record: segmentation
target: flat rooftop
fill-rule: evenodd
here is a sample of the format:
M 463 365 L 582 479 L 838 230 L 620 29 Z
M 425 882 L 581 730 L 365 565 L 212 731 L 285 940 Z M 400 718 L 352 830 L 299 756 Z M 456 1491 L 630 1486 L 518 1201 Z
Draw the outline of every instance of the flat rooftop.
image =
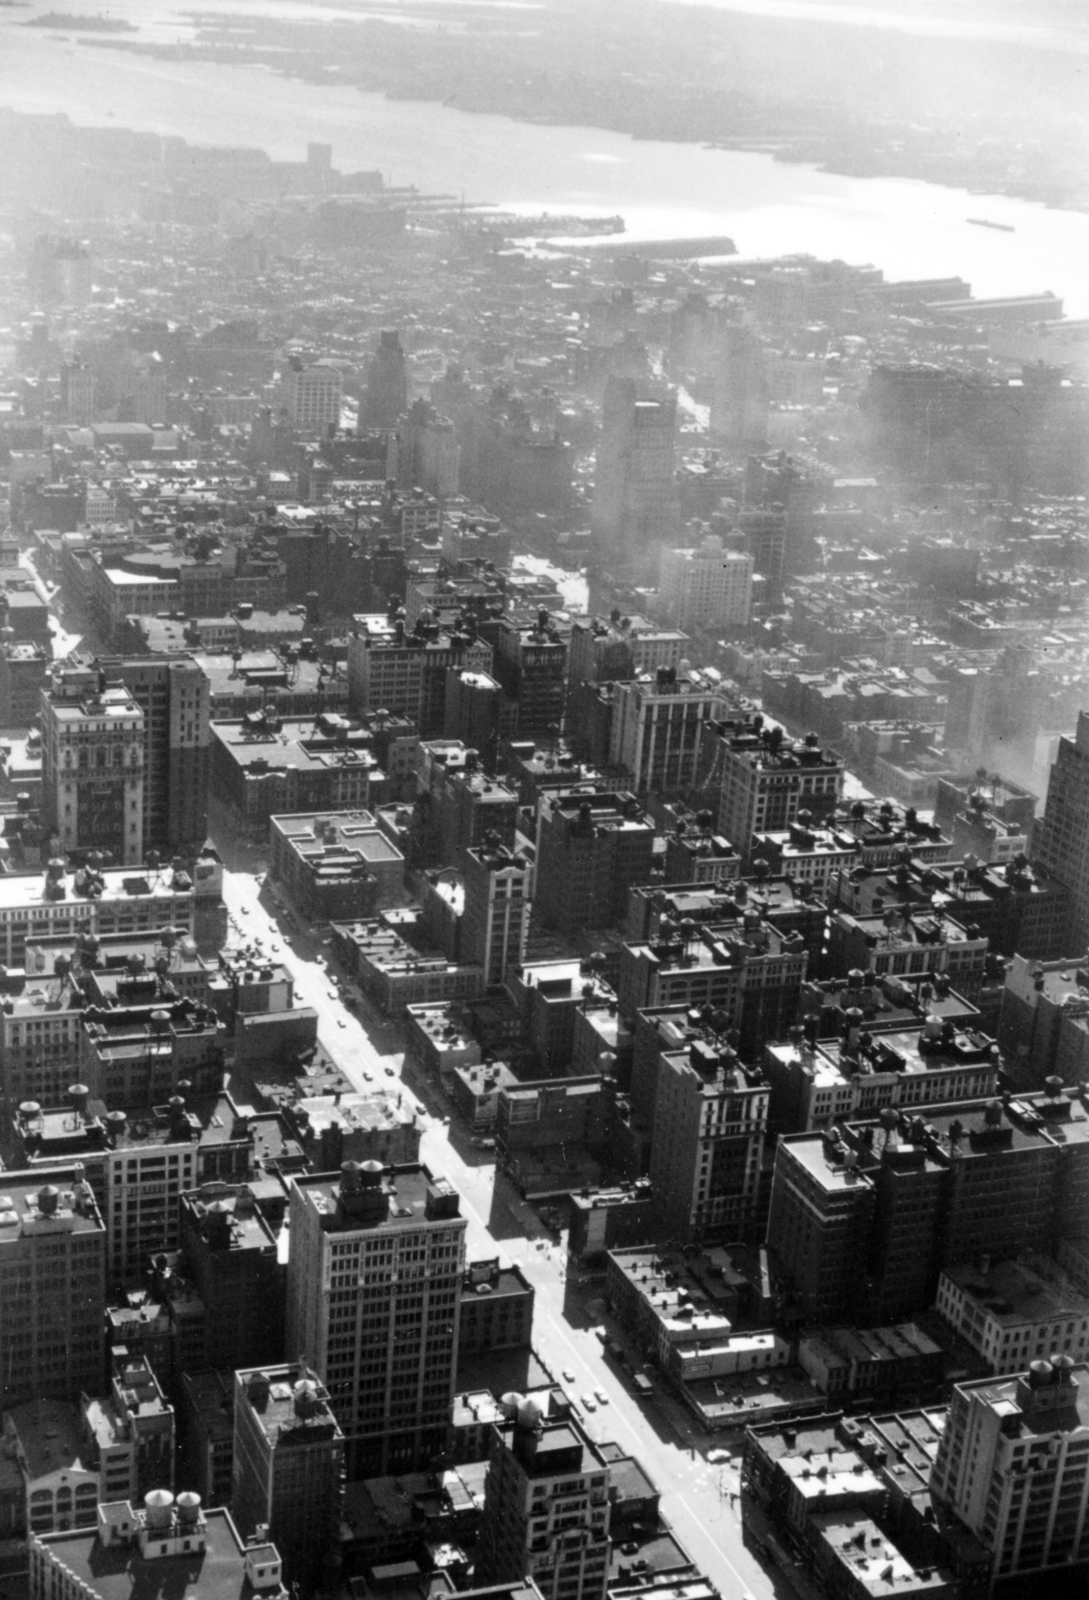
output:
M 976 1263 L 960 1263 L 944 1268 L 944 1275 L 1004 1328 L 1059 1319 L 1089 1316 L 1089 1297 L 1052 1258 L 1044 1255 L 1034 1255 L 1022 1260 L 1011 1260 L 993 1263 L 983 1272 Z
M 171 1556 L 141 1557 L 138 1548 L 123 1543 L 104 1547 L 95 1530 L 45 1535 L 43 1542 L 53 1557 L 64 1563 L 76 1581 L 102 1600 L 174 1600 L 199 1593 L 200 1600 L 240 1600 L 254 1594 L 245 1572 L 245 1549 L 225 1508 L 205 1509 L 205 1550 Z
M 103 868 L 100 874 L 103 886 L 102 894 L 93 899 L 82 892 L 76 883 L 80 871 L 66 872 L 56 880 L 65 890 L 64 898 L 56 901 L 46 894 L 45 872 L 0 875 L 0 915 L 30 906 L 55 906 L 61 909 L 74 905 L 87 907 L 89 911 L 97 904 L 135 899 L 169 902 L 181 895 L 193 893 L 193 885 L 188 873 L 175 874 L 169 867 L 152 873 L 129 867 Z M 175 885 L 176 876 L 182 881 Z
M 304 1372 L 298 1365 L 248 1369 L 236 1374 L 235 1404 L 250 1407 L 267 1437 L 275 1443 L 304 1442 L 307 1437 L 336 1436 L 340 1430 L 330 1406 L 325 1386 L 308 1370 Z
M 105 1230 L 90 1190 L 85 1183 L 76 1186 L 73 1170 L 69 1167 L 34 1172 L 22 1171 L 0 1172 L 0 1247 L 16 1245 L 24 1239 L 47 1233 L 105 1234 Z
M 328 1231 L 361 1231 L 378 1229 L 411 1229 L 429 1221 L 455 1223 L 460 1220 L 458 1194 L 445 1178 L 433 1176 L 424 1165 L 383 1168 L 380 1183 L 373 1192 L 385 1197 L 387 1205 L 369 1218 L 342 1214 L 340 1205 L 342 1177 L 341 1173 L 298 1177 L 294 1181 L 299 1193 L 320 1218 Z M 437 1203 L 439 1210 L 429 1217 Z

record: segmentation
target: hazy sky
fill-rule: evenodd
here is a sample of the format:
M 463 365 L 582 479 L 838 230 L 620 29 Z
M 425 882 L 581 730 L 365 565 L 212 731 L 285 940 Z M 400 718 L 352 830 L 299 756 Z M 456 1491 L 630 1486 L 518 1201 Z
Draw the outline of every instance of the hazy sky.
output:
M 829 0 L 666 0 L 675 4 L 694 4 L 776 18 L 830 21 L 938 37 L 982 38 L 1089 48 L 1089 3 L 1085 0 L 1019 0 L 1019 4 L 992 0 L 952 0 L 952 4 L 934 0 Z

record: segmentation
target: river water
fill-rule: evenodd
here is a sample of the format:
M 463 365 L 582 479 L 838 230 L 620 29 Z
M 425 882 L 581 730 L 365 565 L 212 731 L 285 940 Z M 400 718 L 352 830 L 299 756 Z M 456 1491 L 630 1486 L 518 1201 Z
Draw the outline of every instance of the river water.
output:
M 1064 297 L 1068 315 L 1089 316 L 1089 215 L 916 181 L 848 178 L 757 154 L 630 138 L 595 128 L 541 125 L 461 112 L 453 105 L 401 101 L 279 77 L 265 70 L 149 59 L 20 26 L 28 11 L 0 10 L 0 103 L 26 111 L 65 112 L 76 123 L 125 126 L 177 135 L 199 143 L 260 145 L 277 158 L 302 159 L 308 140 L 329 141 L 340 168 L 379 168 L 389 181 L 531 212 L 622 213 L 633 239 L 728 233 L 745 257 L 799 252 L 879 266 L 891 278 L 960 274 L 983 296 L 1053 291 Z M 184 36 L 175 13 L 159 0 L 115 0 L 110 15 L 127 15 L 141 26 L 140 38 Z M 228 11 L 284 10 L 263 0 L 229 0 Z M 970 226 L 970 215 L 1010 224 L 1012 233 Z

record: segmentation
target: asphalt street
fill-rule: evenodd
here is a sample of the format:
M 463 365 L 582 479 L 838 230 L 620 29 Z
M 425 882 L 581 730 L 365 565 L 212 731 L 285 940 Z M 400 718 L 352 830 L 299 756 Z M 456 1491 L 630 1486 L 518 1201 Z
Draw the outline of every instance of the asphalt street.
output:
M 333 985 L 332 951 L 311 928 L 290 929 L 261 878 L 265 862 L 258 850 L 236 842 L 216 843 L 225 861 L 224 896 L 230 919 L 229 948 L 257 945 L 292 969 L 297 1001 L 318 1011 L 320 1043 L 358 1089 L 379 1085 L 402 1093 L 419 1107 L 422 1129 L 421 1158 L 434 1173 L 445 1175 L 460 1193 L 470 1258 L 499 1256 L 520 1266 L 536 1290 L 533 1345 L 550 1373 L 570 1392 L 592 1439 L 614 1441 L 637 1457 L 662 1494 L 662 1510 L 682 1545 L 726 1600 L 791 1594 L 781 1575 L 766 1572 L 743 1543 L 737 1492 L 738 1459 L 710 1462 L 706 1454 L 731 1448 L 731 1438 L 702 1433 L 678 1400 L 658 1390 L 653 1399 L 640 1403 L 605 1354 L 595 1329 L 600 1327 L 600 1279 L 568 1282 L 566 1244 L 552 1236 L 454 1116 L 439 1084 L 422 1078 L 411 1064 L 406 1068 L 400 1027 L 387 1025 L 367 1007 L 345 1008 Z M 581 1401 L 601 1389 L 608 1401 L 590 1412 Z

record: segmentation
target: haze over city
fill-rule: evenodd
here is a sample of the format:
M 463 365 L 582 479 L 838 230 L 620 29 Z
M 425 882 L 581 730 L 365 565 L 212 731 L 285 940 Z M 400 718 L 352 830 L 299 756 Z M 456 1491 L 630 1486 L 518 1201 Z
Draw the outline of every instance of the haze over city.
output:
M 0 1600 L 448 1600 L 1074 1600 L 1089 1571 L 1089 637 L 1089 19 L 1071 0 L 213 0 L 194 11 L 152 0 L 0 0 Z

